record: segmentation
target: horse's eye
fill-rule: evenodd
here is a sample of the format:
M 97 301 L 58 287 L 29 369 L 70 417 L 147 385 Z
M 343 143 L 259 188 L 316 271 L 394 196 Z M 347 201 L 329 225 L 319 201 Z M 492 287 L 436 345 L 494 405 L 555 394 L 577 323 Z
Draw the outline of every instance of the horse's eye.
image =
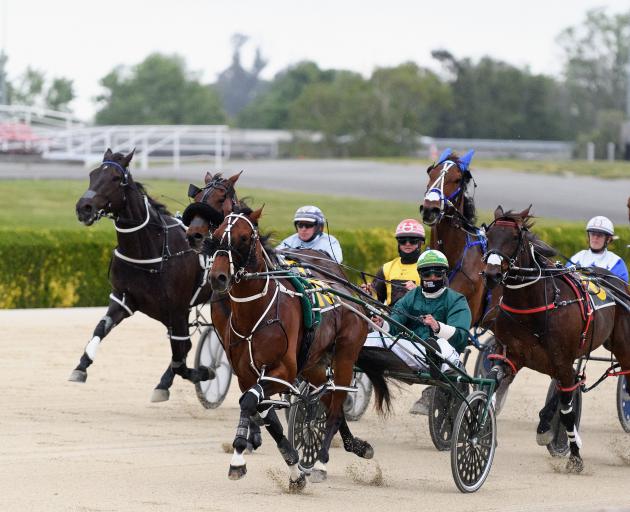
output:
M 114 177 L 112 179 L 113 182 L 117 182 L 121 180 L 121 177 L 118 175 L 114 175 Z
M 248 237 L 245 235 L 241 235 L 240 237 L 240 241 L 243 243 L 245 243 L 247 241 Z

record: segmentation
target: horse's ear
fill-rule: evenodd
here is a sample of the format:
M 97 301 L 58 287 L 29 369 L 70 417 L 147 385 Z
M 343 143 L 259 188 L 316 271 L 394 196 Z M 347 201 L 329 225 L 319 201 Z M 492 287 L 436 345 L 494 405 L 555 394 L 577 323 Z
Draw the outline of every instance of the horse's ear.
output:
M 213 177 L 213 176 L 210 172 L 206 172 L 204 179 L 205 184 L 209 184 Z
M 126 168 L 127 167 L 128 167 L 134 155 L 136 148 L 133 148 L 131 152 L 122 158 L 121 163 L 122 166 Z
M 252 212 L 250 216 L 250 219 L 255 223 L 257 223 L 262 214 L 263 209 L 265 205 L 263 204 L 259 209 Z
M 528 208 L 519 213 L 519 217 L 520 217 L 524 220 L 530 217 L 530 209 L 532 208 L 532 204 L 530 204 Z
M 469 171 L 469 167 L 473 157 L 475 150 L 473 149 L 469 151 L 464 155 L 464 156 L 459 159 L 460 161 L 460 166 L 462 170 Z
M 452 152 L 451 148 L 446 148 L 441 154 L 438 159 L 436 163 L 436 165 L 443 162 L 445 160 L 452 154 Z
M 240 172 L 234 175 L 227 179 L 232 183 L 232 185 L 233 187 L 238 180 L 243 171 L 240 171 Z
M 113 155 L 113 153 L 111 149 L 109 148 L 108 147 L 104 154 L 103 161 L 110 160 Z
M 495 209 L 494 214 L 494 218 L 496 219 L 500 218 L 505 214 L 501 205 L 500 205 Z

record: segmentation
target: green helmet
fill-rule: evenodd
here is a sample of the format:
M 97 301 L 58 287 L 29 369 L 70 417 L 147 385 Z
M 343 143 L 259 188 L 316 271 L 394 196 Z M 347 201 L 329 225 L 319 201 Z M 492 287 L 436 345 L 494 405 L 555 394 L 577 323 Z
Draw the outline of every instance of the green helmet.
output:
M 417 266 L 418 270 L 426 268 L 432 268 L 441 267 L 445 269 L 449 268 L 448 260 L 445 255 L 441 252 L 437 250 L 427 250 L 421 254 L 417 262 Z

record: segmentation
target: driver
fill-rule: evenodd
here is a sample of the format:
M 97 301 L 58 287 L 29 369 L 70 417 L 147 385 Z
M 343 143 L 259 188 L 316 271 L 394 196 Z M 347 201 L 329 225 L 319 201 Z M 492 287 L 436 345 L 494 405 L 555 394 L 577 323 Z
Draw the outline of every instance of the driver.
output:
M 441 358 L 457 366 L 461 365 L 459 355 L 466 348 L 471 321 L 471 314 L 466 298 L 460 293 L 448 288 L 447 274 L 449 266 L 446 256 L 438 250 L 427 250 L 419 256 L 417 266 L 421 279 L 421 285 L 405 294 L 395 305 L 391 316 L 394 320 L 408 328 L 435 348 Z M 395 343 L 388 339 L 384 344 L 412 368 L 424 370 L 428 367 L 425 361 L 425 348 L 402 338 Z M 398 333 L 398 328 L 385 322 L 379 317 L 374 317 L 373 321 L 394 336 Z M 367 338 L 365 346 L 383 346 L 382 342 L 373 338 Z M 442 362 L 441 371 L 448 371 L 451 366 Z
M 607 217 L 601 216 L 596 216 L 589 220 L 586 227 L 589 249 L 580 251 L 571 257 L 566 266 L 577 265 L 583 267 L 598 267 L 608 270 L 621 279 L 627 284 L 629 276 L 627 267 L 622 258 L 608 250 L 608 245 L 614 238 L 614 225 Z
M 323 232 L 324 225 L 326 224 L 326 220 L 321 210 L 317 206 L 308 205 L 298 208 L 295 213 L 293 221 L 296 231 L 296 233 L 283 240 L 276 248 L 277 250 L 288 249 L 309 249 L 323 252 L 329 257 L 338 263 L 341 263 L 343 259 L 342 251 L 338 240 L 333 236 Z

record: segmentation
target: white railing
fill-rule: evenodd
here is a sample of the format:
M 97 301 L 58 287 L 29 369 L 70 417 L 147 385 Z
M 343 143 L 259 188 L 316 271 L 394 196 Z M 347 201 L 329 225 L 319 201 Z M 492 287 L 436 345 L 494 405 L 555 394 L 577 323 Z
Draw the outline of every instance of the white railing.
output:
M 70 129 L 86 125 L 73 115 L 69 113 L 57 111 L 36 107 L 20 105 L 0 105 L 0 123 L 20 123 L 25 124 L 34 128 L 40 127 L 58 129 Z

